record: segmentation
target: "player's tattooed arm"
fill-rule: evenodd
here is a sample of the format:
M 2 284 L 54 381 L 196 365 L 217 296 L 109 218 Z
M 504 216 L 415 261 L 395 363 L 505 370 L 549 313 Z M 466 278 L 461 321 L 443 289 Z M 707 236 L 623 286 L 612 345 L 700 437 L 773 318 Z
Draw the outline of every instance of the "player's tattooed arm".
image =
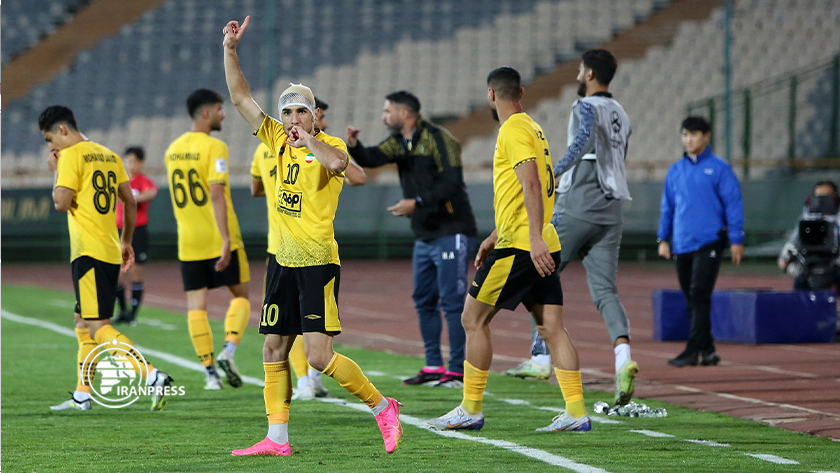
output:
M 248 15 L 241 26 L 238 21 L 232 20 L 224 27 L 223 32 L 225 36 L 223 41 L 224 51 L 224 64 L 225 76 L 232 102 L 239 112 L 254 130 L 259 129 L 264 119 L 265 114 L 253 98 L 250 91 L 248 83 L 240 67 L 236 47 L 248 25 L 250 17 Z

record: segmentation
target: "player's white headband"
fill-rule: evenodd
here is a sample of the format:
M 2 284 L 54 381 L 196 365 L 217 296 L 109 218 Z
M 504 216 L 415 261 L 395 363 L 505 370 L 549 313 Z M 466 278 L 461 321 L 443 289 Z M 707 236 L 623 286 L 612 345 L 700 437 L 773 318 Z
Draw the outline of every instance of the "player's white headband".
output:
M 290 83 L 290 86 L 282 93 L 278 103 L 278 110 L 281 115 L 284 109 L 293 106 L 302 106 L 306 108 L 315 116 L 315 102 L 314 95 L 309 87 L 299 84 Z

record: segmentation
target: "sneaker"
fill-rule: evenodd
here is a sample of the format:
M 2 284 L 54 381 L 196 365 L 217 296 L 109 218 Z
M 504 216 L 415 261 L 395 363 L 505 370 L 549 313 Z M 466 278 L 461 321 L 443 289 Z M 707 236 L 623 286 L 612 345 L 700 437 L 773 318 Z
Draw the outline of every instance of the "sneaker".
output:
M 277 456 L 287 456 L 291 455 L 290 446 L 289 442 L 282 444 L 278 444 L 267 437 L 251 447 L 243 449 L 237 449 L 232 451 L 232 455 L 237 456 L 256 456 L 260 455 Z
M 717 352 L 713 352 L 709 354 L 705 354 L 701 355 L 700 365 L 705 366 L 715 366 L 720 363 L 721 359 L 716 353 Z
M 590 418 L 586 415 L 580 418 L 574 418 L 565 413 L 564 413 L 553 418 L 553 420 L 551 424 L 543 428 L 536 429 L 536 431 L 541 432 L 573 431 L 591 431 L 591 423 Z
M 206 377 L 206 381 L 204 389 L 207 390 L 222 390 L 223 384 L 221 378 L 217 375 L 209 375 Z
M 328 389 L 324 386 L 320 376 L 310 376 L 310 384 L 313 388 L 315 397 L 319 398 L 328 397 Z
M 240 388 L 243 384 L 240 371 L 234 361 L 234 358 L 224 351 L 222 351 L 216 359 L 220 369 L 225 372 L 228 384 L 234 388 Z
M 614 405 L 622 406 L 627 404 L 633 396 L 635 379 L 637 375 L 639 367 L 635 361 L 628 359 L 623 364 L 621 368 L 615 373 L 615 380 L 616 390 L 614 400 Z
M 401 384 L 408 385 L 433 385 L 438 383 L 445 374 L 445 370 L 441 368 L 440 371 L 429 371 L 424 368 L 422 368 L 415 377 L 404 380 Z
M 316 397 L 313 387 L 310 385 L 303 388 L 299 388 L 295 390 L 291 398 L 292 401 L 303 401 L 314 400 Z
M 165 392 L 167 387 L 171 385 L 173 378 L 166 373 L 158 370 L 155 381 L 151 387 L 159 388 L 163 388 L 159 390 L 156 390 L 151 397 L 152 398 L 151 411 L 155 411 L 162 410 L 166 404 Z
M 689 366 L 698 366 L 698 354 L 686 351 L 684 351 L 676 357 L 666 362 L 670 365 L 678 367 Z
M 484 424 L 484 417 L 482 412 L 472 415 L 466 412 L 460 404 L 459 406 L 443 416 L 427 421 L 427 425 L 436 430 L 457 430 L 461 429 L 474 430 L 480 430 Z
M 462 388 L 464 386 L 463 379 L 463 375 L 448 372 L 442 376 L 437 384 L 434 384 L 435 387 L 458 388 Z
M 75 400 L 71 392 L 71 398 L 68 400 L 56 405 L 50 407 L 51 411 L 76 410 L 92 410 L 92 405 L 91 398 L 80 402 Z
M 398 449 L 400 444 L 403 431 L 399 418 L 400 407 L 403 405 L 392 398 L 385 398 L 389 406 L 383 411 L 375 415 L 375 419 L 382 434 L 385 447 L 387 453 L 391 453 Z
M 522 378 L 527 378 L 531 377 L 541 379 L 549 379 L 551 372 L 551 364 L 541 364 L 529 359 L 523 362 L 517 367 L 513 369 L 506 370 L 505 374 L 511 376 Z

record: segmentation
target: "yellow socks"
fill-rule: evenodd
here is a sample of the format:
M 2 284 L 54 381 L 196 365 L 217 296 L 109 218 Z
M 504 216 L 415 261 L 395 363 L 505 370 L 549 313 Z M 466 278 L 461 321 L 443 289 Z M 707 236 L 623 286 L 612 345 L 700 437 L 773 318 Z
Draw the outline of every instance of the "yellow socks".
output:
M 479 414 L 482 410 L 482 406 L 483 396 L 487 381 L 489 371 L 477 369 L 466 360 L 464 363 L 464 390 L 463 399 L 461 404 L 466 411 L 472 415 Z
M 79 344 L 77 356 L 78 366 L 76 391 L 90 393 L 91 391 L 91 382 L 94 376 L 96 365 L 92 366 L 93 356 L 87 358 L 91 352 L 98 344 L 91 338 L 88 328 L 80 329 L 76 328 L 75 330 Z M 89 361 L 85 365 L 85 359 Z
M 205 368 L 213 365 L 213 338 L 209 322 L 206 311 L 188 311 L 188 327 L 190 336 L 197 355 L 200 361 Z
M 336 352 L 327 366 L 324 370 L 323 373 L 339 382 L 342 387 L 359 399 L 372 409 L 378 405 L 383 399 L 383 397 L 373 384 L 369 381 L 360 368 L 354 361 Z
M 289 360 L 296 378 L 300 379 L 307 376 L 309 365 L 305 353 L 303 337 L 300 335 L 296 337 L 289 354 Z
M 265 377 L 264 398 L 269 425 L 282 424 L 287 424 L 289 420 L 289 407 L 292 394 L 291 379 L 291 375 L 288 361 L 279 362 L 263 363 L 264 367 Z
M 98 345 L 116 340 L 120 342 L 128 345 L 132 348 L 125 348 L 129 351 L 129 355 L 134 358 L 137 362 L 131 364 L 137 373 L 145 379 L 149 373 L 155 369 L 153 365 L 146 359 L 146 370 L 142 365 L 142 356 L 135 351 L 133 343 L 129 338 L 122 334 L 110 324 L 103 326 L 97 330 L 94 336 L 95 342 Z
M 238 345 L 247 327 L 250 316 L 251 307 L 248 299 L 239 297 L 231 300 L 229 308 L 225 320 L 225 342 L 231 341 L 235 344 Z M 205 313 L 205 321 L 206 319 L 206 311 Z
M 587 415 L 584 399 L 580 371 L 568 371 L 555 368 L 554 370 L 566 404 L 566 411 L 571 417 L 579 418 Z

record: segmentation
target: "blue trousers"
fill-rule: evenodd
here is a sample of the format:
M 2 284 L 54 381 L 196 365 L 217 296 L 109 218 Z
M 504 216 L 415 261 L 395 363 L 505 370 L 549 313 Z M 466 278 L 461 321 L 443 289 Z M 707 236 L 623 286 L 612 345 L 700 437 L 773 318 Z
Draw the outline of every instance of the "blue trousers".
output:
M 439 238 L 429 242 L 419 240 L 415 241 L 412 261 L 413 265 L 414 287 L 413 298 L 418 315 L 420 329 L 425 349 L 426 366 L 443 366 L 440 344 L 442 327 L 441 310 L 446 320 L 449 337 L 450 354 L 448 370 L 462 375 L 465 352 L 465 334 L 461 321 L 461 317 L 467 291 L 467 265 L 475 239 L 461 234 L 456 234 Z

